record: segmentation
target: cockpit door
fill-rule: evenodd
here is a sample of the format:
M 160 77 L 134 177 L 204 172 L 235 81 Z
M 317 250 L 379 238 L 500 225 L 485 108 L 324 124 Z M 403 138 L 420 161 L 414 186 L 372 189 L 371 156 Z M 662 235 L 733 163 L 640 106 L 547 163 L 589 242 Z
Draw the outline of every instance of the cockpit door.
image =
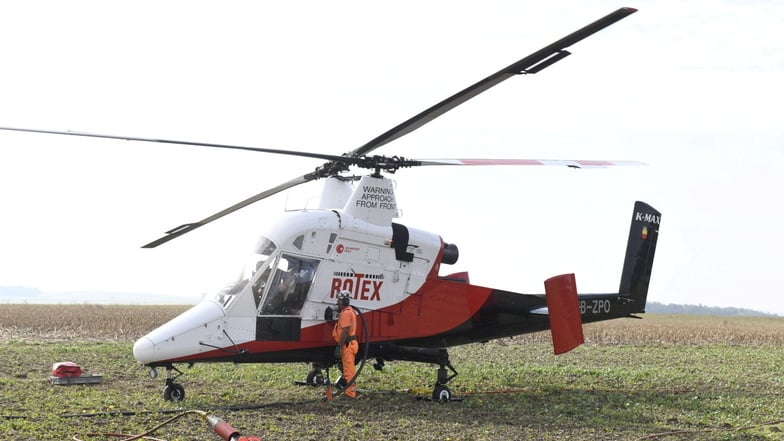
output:
M 266 294 L 258 311 L 256 331 L 256 340 L 279 341 L 298 341 L 300 336 L 301 319 L 300 314 L 310 291 L 320 260 L 291 254 L 283 253 L 278 260 L 276 266 L 266 275 L 266 279 L 262 284 L 257 279 L 257 284 L 266 286 Z

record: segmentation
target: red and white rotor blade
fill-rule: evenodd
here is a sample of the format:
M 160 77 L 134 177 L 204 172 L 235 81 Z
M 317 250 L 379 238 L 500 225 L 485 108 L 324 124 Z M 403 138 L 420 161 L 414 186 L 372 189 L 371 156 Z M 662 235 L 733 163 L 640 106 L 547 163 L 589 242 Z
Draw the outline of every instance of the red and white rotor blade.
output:
M 597 160 L 557 160 L 535 159 L 424 159 L 419 161 L 421 165 L 447 165 L 470 166 L 504 165 L 519 166 L 564 166 L 572 168 L 600 168 L 616 166 L 633 166 L 648 165 L 642 162 L 633 161 Z

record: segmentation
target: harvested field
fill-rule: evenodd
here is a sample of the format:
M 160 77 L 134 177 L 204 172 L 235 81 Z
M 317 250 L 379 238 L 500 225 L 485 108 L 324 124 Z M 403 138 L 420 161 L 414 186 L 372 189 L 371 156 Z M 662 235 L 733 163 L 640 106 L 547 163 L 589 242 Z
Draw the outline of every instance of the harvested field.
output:
M 122 305 L 34 305 L 6 304 L 0 306 L 0 342 L 17 341 L 133 341 L 158 326 L 186 310 L 189 306 L 175 305 L 154 306 Z
M 4 358 L 0 373 L 0 431 L 7 440 L 62 440 L 86 433 L 111 433 L 140 434 L 186 409 L 207 410 L 223 418 L 246 435 L 259 435 L 266 440 L 333 440 L 356 439 L 381 440 L 496 440 L 500 439 L 639 440 L 784 440 L 784 363 L 784 319 L 665 316 L 645 315 L 643 320 L 626 319 L 586 326 L 587 344 L 563 356 L 553 356 L 547 332 L 449 349 L 452 361 L 460 374 L 451 384 L 454 393 L 463 401 L 441 404 L 417 399 L 417 390 L 429 391 L 435 378 L 435 367 L 413 363 L 389 363 L 382 373 L 367 367 L 358 381 L 366 393 L 360 402 L 323 401 L 323 389 L 292 386 L 292 380 L 303 378 L 308 368 L 305 364 L 236 365 L 196 365 L 178 380 L 187 388 L 186 401 L 175 403 L 162 401 L 162 379 L 152 380 L 131 356 L 132 341 L 187 308 L 182 306 L 0 305 L 0 349 Z M 81 363 L 88 372 L 104 374 L 103 384 L 86 386 L 54 386 L 47 382 L 52 362 L 65 360 Z M 169 440 L 218 439 L 198 417 L 188 416 L 156 430 L 154 438 Z M 119 437 L 83 437 L 79 439 L 119 439 Z

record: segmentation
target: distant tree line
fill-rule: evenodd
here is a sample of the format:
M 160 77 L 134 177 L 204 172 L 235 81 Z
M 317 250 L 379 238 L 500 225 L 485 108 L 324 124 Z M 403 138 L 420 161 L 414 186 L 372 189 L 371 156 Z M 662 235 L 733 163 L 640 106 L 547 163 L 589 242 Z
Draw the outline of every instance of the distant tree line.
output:
M 763 316 L 774 317 L 778 315 L 743 308 L 729 307 L 717 307 L 701 305 L 677 304 L 666 304 L 655 302 L 647 302 L 646 308 L 646 312 L 652 313 L 663 314 L 703 315 L 720 316 Z

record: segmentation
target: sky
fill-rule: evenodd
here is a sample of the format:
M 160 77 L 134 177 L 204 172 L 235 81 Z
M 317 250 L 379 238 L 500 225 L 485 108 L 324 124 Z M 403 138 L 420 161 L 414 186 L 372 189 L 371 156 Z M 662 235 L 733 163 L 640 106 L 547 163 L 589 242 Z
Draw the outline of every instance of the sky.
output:
M 253 2 L 154 1 L 112 2 L 74 0 L 14 2 L 0 4 L 0 58 L 0 126 L 61 130 L 242 145 L 336 154 L 348 152 L 431 105 L 624 5 L 640 11 L 569 48 L 572 55 L 537 74 L 514 77 L 374 153 L 417 158 L 508 158 L 636 160 L 648 166 L 584 170 L 549 167 L 436 167 L 402 170 L 394 175 L 401 223 L 438 234 L 461 249 L 460 262 L 442 272 L 469 271 L 473 283 L 517 292 L 542 293 L 545 278 L 574 271 L 580 293 L 617 291 L 634 200 L 644 200 L 663 213 L 649 301 L 749 308 L 784 315 L 782 258 L 784 205 L 779 194 L 784 185 L 784 83 L 784 4 L 776 1 L 641 1 L 625 4 L 607 1 Z M 311 203 L 320 193 L 320 182 L 311 183 L 256 204 L 155 249 L 139 248 L 175 226 L 201 219 L 254 194 L 312 170 L 323 161 L 198 147 L 0 131 L 0 286 L 25 286 L 47 291 L 133 292 L 197 300 L 235 275 L 256 238 L 281 212 Z

